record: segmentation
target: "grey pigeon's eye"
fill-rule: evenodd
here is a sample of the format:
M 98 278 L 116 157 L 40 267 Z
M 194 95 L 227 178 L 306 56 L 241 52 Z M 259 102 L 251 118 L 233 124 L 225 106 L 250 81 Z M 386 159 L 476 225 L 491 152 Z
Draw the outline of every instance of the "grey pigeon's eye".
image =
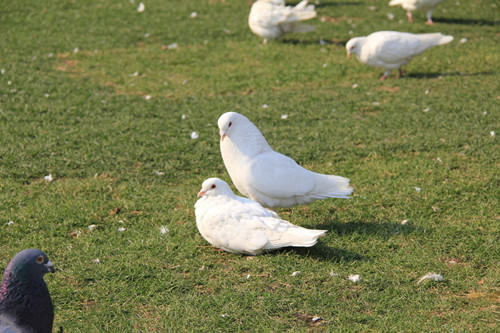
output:
M 211 187 L 212 189 L 216 188 L 216 185 L 214 183 Z
M 39 264 L 41 264 L 45 261 L 44 260 L 43 256 L 39 256 L 36 258 L 36 262 Z
M 232 126 L 232 122 L 229 122 L 228 127 L 231 127 Z

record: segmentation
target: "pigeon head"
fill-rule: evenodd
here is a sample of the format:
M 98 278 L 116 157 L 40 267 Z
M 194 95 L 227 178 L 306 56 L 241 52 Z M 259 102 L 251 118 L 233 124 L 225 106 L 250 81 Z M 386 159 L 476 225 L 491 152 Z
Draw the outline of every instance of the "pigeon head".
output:
M 224 181 L 218 178 L 207 178 L 203 183 L 200 191 L 197 196 L 200 197 L 205 197 L 221 195 L 233 195 L 232 191 L 228 184 Z
M 226 137 L 230 137 L 232 133 L 236 131 L 244 125 L 251 122 L 246 117 L 238 113 L 234 112 L 226 112 L 219 117 L 218 122 L 219 132 L 222 142 Z
M 361 51 L 361 48 L 364 37 L 356 37 L 349 40 L 346 45 L 347 55 L 348 59 L 351 55 L 352 54 L 359 55 Z
M 44 252 L 36 249 L 27 249 L 18 253 L 9 263 L 6 270 L 5 275 L 9 274 L 20 280 L 29 280 L 42 278 L 45 273 L 52 273 L 55 271 L 54 267 Z
M 266 140 L 260 131 L 247 117 L 235 112 L 226 112 L 219 117 L 218 122 L 219 132 L 221 139 L 221 147 L 229 141 L 234 145 L 238 147 L 237 149 L 242 153 L 246 155 L 251 156 L 261 152 L 271 150 L 271 149 Z

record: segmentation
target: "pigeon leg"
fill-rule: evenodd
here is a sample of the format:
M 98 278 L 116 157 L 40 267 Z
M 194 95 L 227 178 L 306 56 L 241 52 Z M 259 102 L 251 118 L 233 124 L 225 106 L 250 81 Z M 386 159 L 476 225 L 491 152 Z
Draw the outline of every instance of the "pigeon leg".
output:
M 383 81 L 388 78 L 388 77 L 390 73 L 390 71 L 386 71 L 380 78 L 380 79 L 378 80 Z
M 406 15 L 407 15 L 408 19 L 409 22 L 413 22 L 413 16 L 411 12 L 409 10 Z
M 426 15 L 427 19 L 426 24 L 428 25 L 432 25 L 435 23 L 432 20 L 432 12 L 434 11 L 430 10 L 429 10 Z
M 402 78 L 404 75 L 404 74 L 403 70 L 399 69 L 399 73 L 398 78 Z

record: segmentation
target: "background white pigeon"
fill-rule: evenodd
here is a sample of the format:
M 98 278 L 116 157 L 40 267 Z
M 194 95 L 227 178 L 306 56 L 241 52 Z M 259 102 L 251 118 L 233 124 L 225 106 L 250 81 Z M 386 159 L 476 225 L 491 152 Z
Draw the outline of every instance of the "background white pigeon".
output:
M 308 5 L 307 0 L 303 0 L 294 7 L 290 6 L 285 6 L 285 0 L 258 0 L 252 5 L 249 16 L 248 23 L 252 32 L 259 36 L 264 38 L 264 44 L 269 39 L 276 39 L 287 33 L 296 32 L 307 32 L 315 30 L 314 26 L 301 24 L 300 21 L 311 19 L 316 16 L 314 5 Z
M 263 207 L 257 202 L 235 195 L 226 182 L 218 178 L 209 178 L 203 182 L 201 190 L 198 194 L 199 199 L 195 204 L 196 225 L 201 235 L 212 245 L 228 252 L 255 255 L 259 254 L 263 251 L 293 246 L 298 247 L 309 247 L 315 245 L 319 237 L 325 234 L 327 230 L 313 230 L 294 225 L 287 221 L 282 219 L 275 213 Z
M 259 130 L 247 117 L 235 112 L 227 112 L 220 116 L 218 120 L 219 132 L 221 137 L 220 146 L 222 157 L 227 170 L 235 186 L 240 192 L 263 205 L 270 207 L 288 207 L 311 202 L 316 200 L 330 198 L 349 198 L 348 196 L 353 190 L 349 185 L 349 179 L 340 176 L 319 174 L 308 170 L 300 166 L 292 159 L 273 150 Z
M 390 6 L 396 6 L 400 5 L 404 9 L 407 11 L 407 16 L 409 21 L 413 23 L 413 17 L 412 12 L 417 10 L 421 11 L 425 11 L 427 19 L 426 24 L 431 25 L 435 23 L 432 20 L 432 15 L 433 9 L 444 0 L 391 0 L 389 3 Z
M 365 37 L 357 37 L 350 39 L 346 45 L 347 55 L 355 54 L 361 62 L 373 66 L 382 68 L 386 70 L 380 79 L 383 80 L 387 78 L 392 69 L 399 69 L 400 77 L 402 74 L 400 67 L 407 64 L 412 58 L 433 46 L 446 44 L 452 41 L 454 37 L 444 35 L 440 33 L 416 34 L 392 31 L 379 31 L 371 34 Z

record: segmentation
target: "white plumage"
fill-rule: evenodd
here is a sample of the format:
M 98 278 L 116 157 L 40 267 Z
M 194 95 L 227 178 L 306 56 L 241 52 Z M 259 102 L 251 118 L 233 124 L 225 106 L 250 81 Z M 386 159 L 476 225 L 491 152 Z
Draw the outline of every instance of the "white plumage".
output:
M 248 23 L 252 32 L 263 38 L 265 43 L 269 39 L 275 39 L 280 37 L 287 33 L 296 32 L 308 32 L 314 30 L 314 26 L 301 24 L 300 21 L 311 19 L 317 15 L 313 5 L 308 5 L 307 0 L 302 1 L 294 7 L 290 6 L 285 6 L 285 0 L 258 0 L 252 5 L 249 16 Z
M 220 147 L 223 160 L 227 170 L 236 188 L 243 194 L 265 206 L 272 207 L 288 207 L 311 202 L 316 200 L 330 198 L 347 198 L 354 191 L 349 185 L 349 179 L 340 176 L 319 174 L 308 170 L 300 166 L 292 159 L 273 150 L 259 130 L 247 117 L 235 112 L 226 112 L 218 120 L 219 132 L 221 136 Z
M 434 24 L 432 20 L 432 13 L 434 9 L 437 5 L 444 0 L 391 0 L 389 3 L 390 6 L 396 6 L 400 5 L 404 9 L 407 11 L 407 16 L 409 21 L 413 23 L 413 18 L 412 11 L 425 11 L 427 19 L 426 23 L 430 25 Z
M 195 211 L 197 228 L 204 239 L 214 246 L 228 252 L 252 255 L 257 255 L 266 250 L 271 250 L 286 247 L 309 247 L 315 245 L 319 237 L 325 234 L 327 230 L 313 230 L 294 225 L 287 221 L 280 218 L 276 213 L 263 207 L 257 202 L 235 195 L 227 183 L 218 178 L 209 178 L 203 182 L 201 190 L 198 194 L 199 199 L 195 205 Z
M 434 46 L 446 44 L 452 41 L 454 37 L 444 35 L 440 33 L 416 34 L 392 31 L 380 31 L 371 34 L 365 37 L 355 37 L 348 41 L 346 48 L 348 56 L 355 54 L 361 62 L 373 66 L 385 69 L 385 73 L 381 78 L 382 81 L 389 75 L 391 70 L 398 69 L 402 66 L 407 64 L 415 56 Z M 400 75 L 402 74 L 400 69 Z

